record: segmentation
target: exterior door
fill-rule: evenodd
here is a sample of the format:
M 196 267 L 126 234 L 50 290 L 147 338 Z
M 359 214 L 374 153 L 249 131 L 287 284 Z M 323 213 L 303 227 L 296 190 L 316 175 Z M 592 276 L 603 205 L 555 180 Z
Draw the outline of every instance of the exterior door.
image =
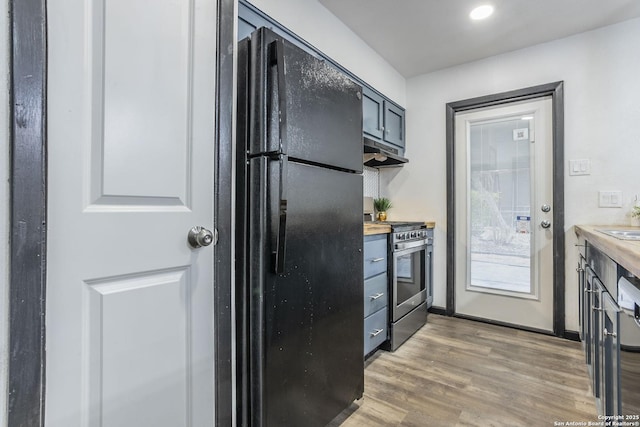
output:
M 459 113 L 455 116 L 456 130 L 456 210 L 455 214 L 456 228 L 455 257 L 456 262 L 455 311 L 459 314 L 546 331 L 553 331 L 553 255 L 552 198 L 553 192 L 552 169 L 552 109 L 550 97 Z
M 45 422 L 48 427 L 96 426 L 111 427 L 138 426 L 212 426 L 214 418 L 213 245 L 193 250 L 186 240 L 191 226 L 213 227 L 213 179 L 216 48 L 216 2 L 212 0 L 170 1 L 164 0 L 48 1 L 48 159 L 49 175 L 46 334 L 46 389 Z

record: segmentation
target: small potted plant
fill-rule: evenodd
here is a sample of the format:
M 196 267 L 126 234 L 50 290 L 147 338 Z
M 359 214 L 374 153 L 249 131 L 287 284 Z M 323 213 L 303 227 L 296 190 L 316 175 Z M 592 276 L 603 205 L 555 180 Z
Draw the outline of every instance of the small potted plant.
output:
M 631 224 L 634 226 L 639 226 L 640 224 L 640 205 L 637 204 L 633 206 L 631 213 L 631 219 L 632 217 Z
M 380 221 L 386 221 L 387 217 L 387 211 L 392 208 L 392 204 L 389 199 L 383 197 L 374 199 L 374 207 L 377 213 L 377 219 Z

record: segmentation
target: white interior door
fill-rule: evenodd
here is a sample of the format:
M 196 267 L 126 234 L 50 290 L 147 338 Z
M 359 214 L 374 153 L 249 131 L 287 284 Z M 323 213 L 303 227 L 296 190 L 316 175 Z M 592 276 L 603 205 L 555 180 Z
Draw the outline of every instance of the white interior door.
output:
M 553 331 L 553 299 L 552 200 L 553 192 L 552 169 L 552 107 L 550 97 L 537 100 L 475 110 L 459 114 L 455 116 L 456 148 L 455 156 L 456 226 L 455 257 L 456 262 L 455 311 L 459 314 L 547 331 Z
M 48 151 L 49 174 L 46 335 L 46 391 L 45 422 L 48 427 L 97 426 L 105 427 L 144 426 L 212 426 L 214 418 L 213 277 L 213 245 L 192 250 L 186 239 L 191 226 L 213 227 L 215 69 L 216 65 L 216 2 L 212 0 L 56 0 L 48 2 Z

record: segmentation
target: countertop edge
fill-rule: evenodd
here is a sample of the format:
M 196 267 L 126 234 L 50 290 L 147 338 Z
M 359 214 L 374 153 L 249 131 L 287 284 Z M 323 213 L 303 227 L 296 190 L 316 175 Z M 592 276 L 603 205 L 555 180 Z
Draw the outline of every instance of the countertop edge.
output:
M 365 236 L 368 235 L 387 234 L 391 233 L 391 226 L 383 224 L 375 223 L 364 223 L 363 227 Z M 425 221 L 424 223 L 426 227 L 431 229 L 435 228 L 435 221 Z
M 575 225 L 574 228 L 576 235 L 584 237 L 592 245 L 602 251 L 610 258 L 636 276 L 640 278 L 640 242 L 623 240 L 612 237 L 598 231 L 598 229 L 611 229 L 615 228 L 626 229 L 636 229 L 639 227 L 592 225 Z
M 364 224 L 364 234 L 365 236 L 369 235 L 388 234 L 391 232 L 391 228 L 389 225 L 371 224 Z

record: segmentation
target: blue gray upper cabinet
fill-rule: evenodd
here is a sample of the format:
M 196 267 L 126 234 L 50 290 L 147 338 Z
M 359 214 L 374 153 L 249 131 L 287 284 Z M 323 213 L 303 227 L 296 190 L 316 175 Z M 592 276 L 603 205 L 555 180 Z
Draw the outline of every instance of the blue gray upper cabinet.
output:
M 367 87 L 363 87 L 363 133 L 365 137 L 381 142 L 388 143 L 395 153 L 400 155 L 404 155 L 405 141 L 405 111 L 376 92 Z
M 401 148 L 404 154 L 405 140 L 404 134 L 405 132 L 405 112 L 404 110 L 389 102 L 385 101 L 384 110 L 384 140 Z
M 254 7 L 249 6 L 243 2 L 239 2 L 238 7 L 238 22 L 237 41 L 241 40 L 247 37 L 258 28 L 263 27 L 269 28 L 277 34 L 294 44 L 313 56 L 317 58 L 323 59 L 313 47 L 304 42 L 297 36 L 275 22 L 271 20 L 268 16 L 261 13 Z
M 247 37 L 257 28 L 254 23 L 251 23 L 239 16 L 238 19 L 237 41 L 242 40 Z
M 367 136 L 380 140 L 383 138 L 383 134 L 384 118 L 383 114 L 384 110 L 384 98 L 371 90 L 369 88 L 363 87 L 363 133 Z
M 237 41 L 241 40 L 247 37 L 258 28 L 262 27 L 273 28 L 273 24 L 267 19 L 245 5 L 241 3 L 238 6 L 238 18 Z

